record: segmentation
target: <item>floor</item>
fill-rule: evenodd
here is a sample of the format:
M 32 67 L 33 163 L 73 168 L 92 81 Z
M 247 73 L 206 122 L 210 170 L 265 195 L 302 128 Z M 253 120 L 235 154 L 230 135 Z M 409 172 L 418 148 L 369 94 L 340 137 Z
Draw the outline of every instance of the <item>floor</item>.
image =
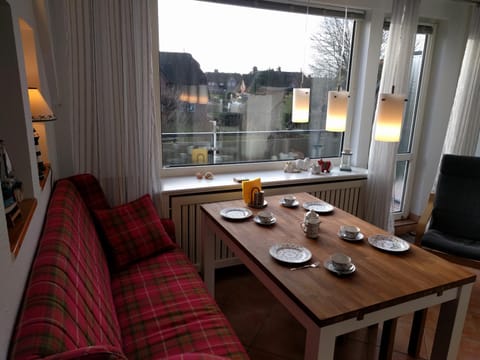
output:
M 304 352 L 305 330 L 250 272 L 242 265 L 217 270 L 216 277 L 216 297 L 217 301 L 231 323 L 250 355 L 252 360 L 290 360 L 303 359 Z M 471 269 L 477 276 L 477 281 L 474 286 L 468 313 L 464 328 L 458 360 L 480 360 L 480 270 Z M 352 360 L 367 359 L 367 333 L 365 329 L 337 338 L 335 358 Z M 411 321 L 411 317 L 407 316 L 399 319 L 396 333 L 393 360 L 415 359 L 407 355 L 408 337 Z M 433 340 L 433 332 L 436 322 L 438 308 L 434 308 L 428 314 L 423 343 L 419 359 L 428 359 Z

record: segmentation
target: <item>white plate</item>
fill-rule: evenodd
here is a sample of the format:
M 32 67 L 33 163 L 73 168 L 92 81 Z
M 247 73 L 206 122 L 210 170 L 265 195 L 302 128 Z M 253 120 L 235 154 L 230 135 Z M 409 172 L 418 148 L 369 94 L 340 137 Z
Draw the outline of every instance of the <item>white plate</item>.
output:
M 400 238 L 393 235 L 387 235 L 380 234 L 374 235 L 369 237 L 368 240 L 369 244 L 377 248 L 385 251 L 394 252 L 403 252 L 409 250 L 410 244 L 406 241 Z
M 276 219 L 277 218 L 273 217 L 268 221 L 263 221 L 257 216 L 255 216 L 253 220 L 258 224 L 263 225 L 272 225 L 276 223 Z
M 273 245 L 269 250 L 270 255 L 277 260 L 287 263 L 294 264 L 302 263 L 307 261 L 311 259 L 312 255 L 310 251 L 304 247 L 298 245 L 292 244 L 281 244 Z
M 352 242 L 356 241 L 360 241 L 364 239 L 364 234 L 360 232 L 359 232 L 355 238 L 347 237 L 342 233 L 340 231 L 337 235 L 342 239 L 346 241 L 350 241 Z
M 333 211 L 335 207 L 330 204 L 323 201 L 316 201 L 314 202 L 307 202 L 303 203 L 303 207 L 307 210 L 312 210 L 318 213 L 328 213 Z
M 299 201 L 297 200 L 294 201 L 291 205 L 287 205 L 283 199 L 281 199 L 280 202 L 281 205 L 285 207 L 292 208 L 297 207 L 299 205 Z
M 324 262 L 324 267 L 330 271 L 338 275 L 347 275 L 351 274 L 356 271 L 356 267 L 352 262 L 350 268 L 346 270 L 339 270 L 333 266 L 333 265 L 330 259 L 329 259 Z
M 252 213 L 249 209 L 245 208 L 225 208 L 220 211 L 220 215 L 228 219 L 233 220 L 241 220 L 246 219 L 253 215 L 252 214 Z

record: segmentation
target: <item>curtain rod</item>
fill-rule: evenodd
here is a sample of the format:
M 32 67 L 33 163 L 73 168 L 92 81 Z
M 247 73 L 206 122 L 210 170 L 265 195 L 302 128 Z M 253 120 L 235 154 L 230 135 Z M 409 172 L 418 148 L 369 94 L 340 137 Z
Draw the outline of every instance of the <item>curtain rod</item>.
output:
M 325 16 L 344 17 L 345 13 L 344 7 L 330 7 L 319 5 L 305 5 L 281 2 L 264 0 L 196 0 L 200 1 L 240 6 L 257 8 L 261 9 L 285 11 L 304 14 L 306 13 L 308 8 L 308 14 Z M 353 9 L 349 7 L 348 10 L 348 19 L 365 19 L 365 13 L 363 10 Z

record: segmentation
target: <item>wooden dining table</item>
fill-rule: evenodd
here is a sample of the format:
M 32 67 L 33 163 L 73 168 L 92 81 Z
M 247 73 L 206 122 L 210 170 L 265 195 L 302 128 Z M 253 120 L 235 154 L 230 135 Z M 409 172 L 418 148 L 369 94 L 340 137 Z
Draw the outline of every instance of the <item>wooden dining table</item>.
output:
M 440 305 L 439 318 L 430 359 L 456 359 L 459 345 L 475 275 L 464 268 L 449 262 L 413 244 L 400 243 L 408 248 L 387 248 L 379 242 L 369 242 L 378 235 L 390 236 L 387 232 L 338 208 L 320 208 L 321 221 L 318 238 L 307 238 L 301 226 L 306 212 L 304 204 L 313 202 L 325 205 L 321 200 L 307 193 L 295 193 L 299 206 L 287 208 L 281 204 L 282 195 L 265 196 L 266 206 L 263 210 L 250 208 L 241 200 L 214 202 L 201 205 L 202 221 L 202 269 L 204 280 L 211 294 L 215 295 L 215 239 L 221 239 L 243 263 L 306 329 L 305 359 L 333 359 L 336 337 L 363 328 L 375 329 L 381 323 L 385 332 L 390 328 L 390 333 L 382 337 L 380 357 L 391 357 L 392 327 L 398 317 L 410 313 L 421 314 L 430 307 Z M 270 250 L 281 245 L 299 247 L 312 255 L 306 263 L 320 262 L 321 267 L 292 271 L 292 267 L 301 265 L 271 254 Z M 327 269 L 324 265 L 333 253 L 342 253 L 350 256 L 356 270 L 349 274 L 338 274 Z M 363 238 L 355 241 L 344 240 L 339 235 L 340 225 L 353 225 L 359 227 Z M 414 321 L 411 331 L 409 353 L 418 352 L 419 337 L 423 334 L 417 330 L 421 324 Z M 255 216 L 260 211 L 271 211 L 276 221 L 269 226 L 256 223 Z M 247 215 L 237 220 L 221 214 L 223 209 L 247 209 Z

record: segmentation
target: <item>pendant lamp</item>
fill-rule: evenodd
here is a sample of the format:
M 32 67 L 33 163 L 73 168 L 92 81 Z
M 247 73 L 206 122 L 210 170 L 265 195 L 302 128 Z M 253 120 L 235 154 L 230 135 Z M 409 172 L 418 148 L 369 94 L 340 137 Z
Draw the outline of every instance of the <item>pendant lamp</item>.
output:
M 326 130 L 334 132 L 344 132 L 346 129 L 346 125 L 348 105 L 349 92 L 345 91 L 329 91 L 328 94 L 327 112 L 326 121 Z
M 310 92 L 310 88 L 293 88 L 292 115 L 292 123 L 308 123 L 309 121 Z
M 374 140 L 378 141 L 387 142 L 399 142 L 400 139 L 403 115 L 406 100 L 404 95 L 383 93 L 379 95 L 376 111 L 375 122 L 376 123 Z

